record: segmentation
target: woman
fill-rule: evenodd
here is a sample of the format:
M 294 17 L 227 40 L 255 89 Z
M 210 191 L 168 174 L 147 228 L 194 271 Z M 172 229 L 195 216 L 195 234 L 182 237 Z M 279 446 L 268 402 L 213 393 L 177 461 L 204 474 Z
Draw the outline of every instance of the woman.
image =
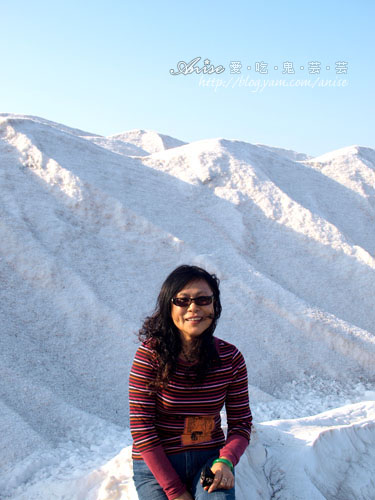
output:
M 191 500 L 195 499 L 234 500 L 234 468 L 249 442 L 251 426 L 246 366 L 242 355 L 234 346 L 213 336 L 221 311 L 219 284 L 217 277 L 196 266 L 183 265 L 174 270 L 163 283 L 154 314 L 146 318 L 138 336 L 143 341 L 134 358 L 129 380 L 130 422 L 133 439 L 133 478 L 140 500 Z M 214 473 L 214 482 L 209 486 L 201 486 L 200 473 L 206 465 Z M 221 427 L 220 411 L 225 403 L 227 412 L 228 432 L 226 441 Z

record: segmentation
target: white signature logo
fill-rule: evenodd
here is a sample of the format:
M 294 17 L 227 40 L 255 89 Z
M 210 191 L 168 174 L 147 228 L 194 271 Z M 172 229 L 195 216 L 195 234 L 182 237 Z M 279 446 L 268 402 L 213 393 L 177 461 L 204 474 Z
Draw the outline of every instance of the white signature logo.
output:
M 198 63 L 201 59 L 201 57 L 196 57 L 189 62 L 181 61 L 177 62 L 177 71 L 170 69 L 170 74 L 175 76 L 181 74 L 186 75 L 194 73 L 199 74 L 203 73 L 204 74 L 219 74 L 224 73 L 225 69 L 222 65 L 214 66 L 208 58 L 203 61 L 203 66 L 199 67 Z

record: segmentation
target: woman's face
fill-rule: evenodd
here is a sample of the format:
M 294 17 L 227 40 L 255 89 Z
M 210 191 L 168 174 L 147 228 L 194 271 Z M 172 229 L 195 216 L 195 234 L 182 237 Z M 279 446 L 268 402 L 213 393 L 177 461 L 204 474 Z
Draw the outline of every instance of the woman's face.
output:
M 198 306 L 194 301 L 188 307 L 181 307 L 177 306 L 172 303 L 171 310 L 171 316 L 174 323 L 181 335 L 183 340 L 190 342 L 200 336 L 212 323 L 214 315 L 214 310 L 213 301 L 211 304 L 204 306 Z M 212 296 L 213 294 L 212 289 L 204 279 L 201 279 L 190 282 L 174 296 L 177 297 L 181 297 L 196 298 L 202 296 Z

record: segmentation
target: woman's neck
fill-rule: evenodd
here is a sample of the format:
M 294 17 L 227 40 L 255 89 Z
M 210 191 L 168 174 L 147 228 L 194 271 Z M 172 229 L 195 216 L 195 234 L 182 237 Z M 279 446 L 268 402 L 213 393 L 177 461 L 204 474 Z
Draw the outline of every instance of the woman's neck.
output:
M 197 360 L 198 358 L 198 354 L 199 342 L 195 339 L 189 340 L 182 338 L 181 339 L 181 350 L 180 354 L 185 361 L 192 362 Z

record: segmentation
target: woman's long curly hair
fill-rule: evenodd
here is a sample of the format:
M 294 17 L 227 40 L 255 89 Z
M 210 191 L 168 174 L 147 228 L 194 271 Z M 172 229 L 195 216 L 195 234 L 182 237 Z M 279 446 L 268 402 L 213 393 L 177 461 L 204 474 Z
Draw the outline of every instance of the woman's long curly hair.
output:
M 177 268 L 167 277 L 162 286 L 158 297 L 154 313 L 146 318 L 139 332 L 139 339 L 145 342 L 153 349 L 157 368 L 156 380 L 149 387 L 166 387 L 176 367 L 179 354 L 181 353 L 182 345 L 179 332 L 171 317 L 171 299 L 190 282 L 204 279 L 212 290 L 214 298 L 213 303 L 214 311 L 212 323 L 199 337 L 196 347 L 198 362 L 194 365 L 197 383 L 203 382 L 210 368 L 220 364 L 219 356 L 214 344 L 213 334 L 222 309 L 220 301 L 219 280 L 216 276 L 197 266 L 182 265 Z

